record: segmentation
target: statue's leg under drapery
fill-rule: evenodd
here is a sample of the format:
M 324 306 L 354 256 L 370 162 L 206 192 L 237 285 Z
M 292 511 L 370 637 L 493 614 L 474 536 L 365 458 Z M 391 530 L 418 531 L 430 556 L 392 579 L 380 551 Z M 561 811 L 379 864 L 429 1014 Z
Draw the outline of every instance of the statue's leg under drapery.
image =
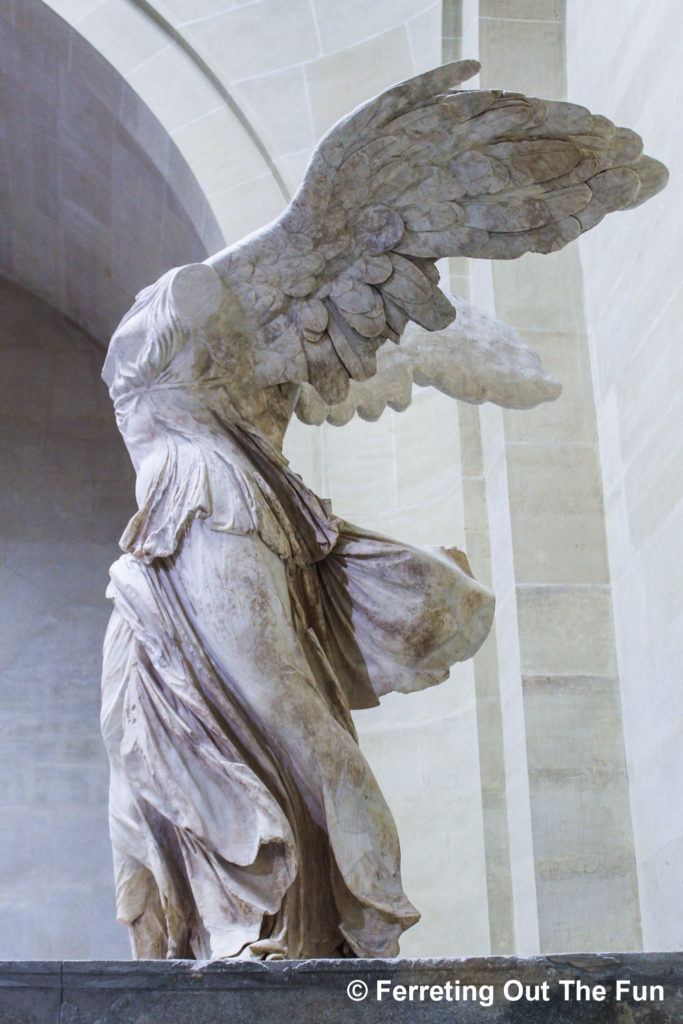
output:
M 203 641 L 234 695 L 272 752 L 286 784 L 292 780 L 313 824 L 327 837 L 330 853 L 330 878 L 339 929 L 351 948 L 362 955 L 396 955 L 400 932 L 420 916 L 402 893 L 399 843 L 393 819 L 371 771 L 356 742 L 348 710 L 332 680 L 323 679 L 320 665 L 313 665 L 294 623 L 287 575 L 283 562 L 256 537 L 243 537 L 211 531 L 196 522 L 174 562 L 172 574 L 179 590 L 183 592 Z M 313 837 L 297 835 L 297 848 Z
M 150 836 L 159 831 L 159 819 L 170 825 L 173 838 L 163 853 L 175 861 L 172 870 L 187 879 L 196 910 L 194 949 L 212 957 L 232 955 L 261 935 L 255 919 L 275 921 L 300 939 L 289 955 L 309 955 L 295 919 L 307 881 L 296 876 L 296 849 L 301 871 L 324 841 L 329 897 L 316 905 L 336 920 L 316 924 L 319 934 L 334 933 L 360 955 L 396 955 L 400 932 L 419 918 L 401 889 L 399 846 L 393 819 L 340 708 L 335 711 L 312 670 L 294 625 L 284 563 L 257 538 L 215 532 L 196 520 L 175 557 L 148 567 L 124 557 L 112 574 L 117 608 L 126 622 L 104 660 L 110 665 L 122 663 L 121 645 L 131 648 L 123 711 L 123 732 L 118 769 Z M 112 835 L 125 851 L 131 816 L 125 807 L 118 816 L 114 797 Z M 159 877 L 149 855 L 139 853 L 139 836 L 131 859 Z M 110 692 L 116 683 L 104 666 Z

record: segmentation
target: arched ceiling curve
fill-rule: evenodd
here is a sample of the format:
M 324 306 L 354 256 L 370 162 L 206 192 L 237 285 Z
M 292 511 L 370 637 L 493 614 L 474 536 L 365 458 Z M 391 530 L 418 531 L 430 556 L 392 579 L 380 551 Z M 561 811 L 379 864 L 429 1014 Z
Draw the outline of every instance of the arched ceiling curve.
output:
M 224 242 L 205 197 L 175 145 L 130 86 L 93 47 L 40 0 L 4 0 L 0 7 L 0 98 L 0 272 L 40 295 L 104 344 L 137 291 L 171 266 L 202 259 Z
M 46 0 L 115 66 L 164 126 L 187 161 L 207 197 L 227 242 L 234 241 L 277 217 L 298 186 L 315 142 L 332 123 L 359 103 L 396 82 L 441 63 L 441 0 L 345 0 L 142 0 Z

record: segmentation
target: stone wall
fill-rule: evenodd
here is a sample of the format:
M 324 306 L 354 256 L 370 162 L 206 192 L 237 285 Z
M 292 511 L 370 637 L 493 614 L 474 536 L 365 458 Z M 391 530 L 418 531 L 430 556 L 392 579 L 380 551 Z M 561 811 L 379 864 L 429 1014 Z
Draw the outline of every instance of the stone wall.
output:
M 93 340 L 37 297 L 0 278 L 0 678 L 0 909 L 0 957 L 8 959 L 127 958 L 128 938 L 115 921 L 113 874 L 107 824 L 108 767 L 99 732 L 99 686 L 102 640 L 110 609 L 104 595 L 109 564 L 117 557 L 116 541 L 134 508 L 133 473 L 115 425 L 109 398 L 100 376 L 103 351 Z
M 578 246 L 570 244 L 560 252 L 492 263 L 490 284 L 485 266 L 472 266 L 474 301 L 493 302 L 496 313 L 540 353 L 546 366 L 563 382 L 564 391 L 557 401 L 523 414 L 483 407 L 481 421 L 494 581 L 498 601 L 497 630 L 516 952 L 640 948 L 641 934 L 612 614 L 612 600 L 604 525 L 600 460 L 583 305 L 583 285 Z M 479 44 L 483 85 L 554 99 L 566 98 L 564 4 L 549 0 L 524 5 L 490 2 L 479 4 Z M 597 96 L 592 108 L 604 113 L 604 99 Z
M 206 200 L 180 153 L 131 87 L 80 35 L 39 0 L 9 1 L 0 5 L 2 116 L 0 123 L 0 272 L 31 289 L 30 294 L 3 277 L 0 282 L 0 676 L 3 710 L 0 745 L 0 957 L 126 957 L 127 935 L 114 922 L 113 877 L 107 827 L 107 771 L 99 731 L 99 684 L 103 633 L 109 612 L 104 596 L 108 566 L 117 554 L 116 541 L 134 507 L 133 476 L 100 374 L 108 336 L 138 290 L 171 266 L 202 259 L 224 241 Z
M 224 243 L 207 201 L 181 155 L 161 125 L 121 76 L 87 41 L 40 0 L 4 0 L 0 7 L 0 91 L 2 95 L 0 165 L 0 272 L 41 295 L 104 344 L 139 290 L 171 266 L 200 259 Z
M 681 565 L 683 526 L 683 441 L 681 324 L 683 305 L 680 211 L 683 201 L 683 147 L 680 130 L 681 6 L 658 0 L 644 6 L 635 0 L 596 4 L 581 0 L 568 3 L 568 87 L 577 102 L 601 107 L 609 117 L 640 132 L 647 152 L 661 159 L 672 172 L 668 188 L 645 206 L 604 224 L 581 239 L 588 332 L 600 448 L 617 651 L 645 949 L 679 949 L 683 940 L 683 891 L 680 881 L 683 846 L 681 731 L 681 638 L 683 634 L 683 597 Z

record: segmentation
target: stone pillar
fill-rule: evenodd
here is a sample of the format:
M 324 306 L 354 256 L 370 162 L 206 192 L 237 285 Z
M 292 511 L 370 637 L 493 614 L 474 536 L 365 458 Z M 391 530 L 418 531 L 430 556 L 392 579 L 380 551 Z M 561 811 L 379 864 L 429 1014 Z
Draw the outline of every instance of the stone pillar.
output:
M 482 409 L 484 471 L 486 475 L 494 582 L 498 599 L 497 634 L 517 952 L 564 950 L 640 947 L 641 935 L 613 626 L 598 444 L 583 308 L 583 291 L 578 249 L 573 245 L 559 253 L 492 264 L 494 311 L 540 353 L 547 368 L 563 381 L 565 390 L 559 401 L 527 413 Z M 479 26 L 482 85 L 551 98 L 564 98 L 564 3 L 554 0 L 510 4 L 481 0 Z M 537 906 L 537 940 L 532 916 Z
M 492 953 L 504 953 L 516 949 L 509 836 L 499 664 L 497 650 L 497 630 L 501 614 L 499 609 L 490 634 L 473 660 L 472 667 L 475 688 L 484 843 L 490 949 Z M 493 589 L 491 539 L 479 409 L 459 402 L 458 409 L 465 549 L 478 577 Z M 442 27 L 442 58 L 444 62 L 471 56 L 478 51 L 478 18 L 475 0 L 444 0 Z M 449 263 L 450 288 L 460 297 L 472 302 L 471 260 L 453 258 Z M 479 294 L 477 301 L 493 310 L 491 294 Z M 478 268 L 490 285 L 489 266 L 480 264 Z M 524 918 L 536 924 L 535 904 Z

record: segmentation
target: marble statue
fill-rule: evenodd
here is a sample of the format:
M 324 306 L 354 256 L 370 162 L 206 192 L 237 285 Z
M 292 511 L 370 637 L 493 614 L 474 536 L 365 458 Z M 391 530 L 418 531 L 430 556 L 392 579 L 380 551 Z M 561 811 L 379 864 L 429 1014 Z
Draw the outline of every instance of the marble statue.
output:
M 499 259 L 559 249 L 613 210 L 637 206 L 664 186 L 667 171 L 643 154 L 639 136 L 575 105 L 495 91 L 459 89 L 480 67 L 467 60 L 442 67 L 388 90 L 335 125 L 319 143 L 297 194 L 278 221 L 201 263 L 174 269 L 140 293 L 113 335 L 103 372 L 137 476 L 137 510 L 123 534 L 108 593 L 115 603 L 104 646 L 102 724 L 111 764 L 110 822 L 115 864 L 118 919 L 128 925 L 135 958 L 395 957 L 400 934 L 420 917 L 402 890 L 398 839 L 393 819 L 357 743 L 350 710 L 373 706 L 388 691 L 411 692 L 443 681 L 453 663 L 473 656 L 492 625 L 493 595 L 472 578 L 465 556 L 456 550 L 418 549 L 357 528 L 341 519 L 290 470 L 282 454 L 283 435 L 294 412 L 307 423 L 345 424 L 355 413 L 375 420 L 386 406 L 401 410 L 410 403 L 412 384 L 431 385 L 460 400 L 526 408 L 557 397 L 560 387 L 513 330 L 438 288 L 437 258 L 454 255 Z

